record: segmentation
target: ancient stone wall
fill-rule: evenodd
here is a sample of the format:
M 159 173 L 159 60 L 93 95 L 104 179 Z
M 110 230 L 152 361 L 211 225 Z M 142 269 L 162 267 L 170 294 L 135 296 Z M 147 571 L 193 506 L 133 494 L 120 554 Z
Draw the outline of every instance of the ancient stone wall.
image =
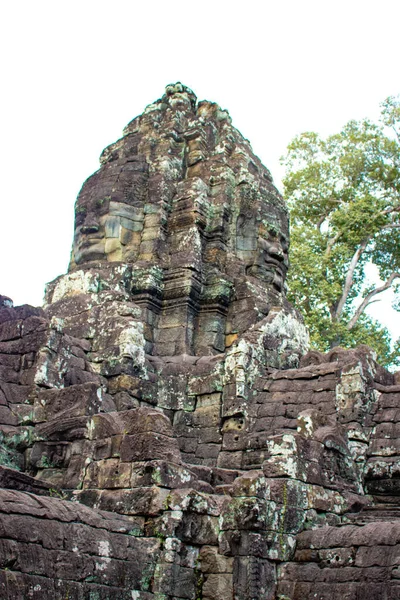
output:
M 300 316 L 285 298 L 288 234 L 286 209 L 269 175 L 240 133 L 231 126 L 229 115 L 211 102 L 198 103 L 192 91 L 177 83 L 126 128 L 124 137 L 103 152 L 99 171 L 86 181 L 77 200 L 75 235 L 69 272 L 48 285 L 44 308 L 13 307 L 10 299 L 0 296 L 0 598 L 183 600 L 287 600 L 340 598 L 398 599 L 398 481 L 399 377 L 379 367 L 367 346 L 349 352 L 338 348 L 325 355 L 308 351 L 308 337 Z

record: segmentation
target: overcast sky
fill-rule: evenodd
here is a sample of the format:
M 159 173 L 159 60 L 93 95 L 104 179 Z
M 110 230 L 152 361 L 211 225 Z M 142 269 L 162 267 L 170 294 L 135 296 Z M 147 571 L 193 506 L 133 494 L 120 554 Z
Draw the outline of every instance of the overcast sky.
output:
M 73 231 L 73 204 L 83 182 L 98 166 L 98 158 L 103 148 L 121 136 L 122 128 L 148 104 L 163 95 L 165 85 L 178 80 L 192 88 L 198 98 L 216 101 L 231 114 L 235 126 L 251 141 L 254 151 L 270 169 L 279 188 L 282 175 L 279 160 L 290 140 L 301 131 L 312 130 L 325 134 L 337 132 L 348 119 L 378 118 L 380 101 L 400 92 L 398 23 L 400 15 L 400 0 L 328 2 L 288 0 L 235 2 L 222 0 L 191 2 L 178 0 L 143 2 L 116 0 L 109 2 L 85 0 L 73 1 L 22 0 L 2 3 L 0 8 L 1 94 L 0 127 L 2 141 L 0 151 L 1 178 L 0 293 L 10 296 L 16 304 L 41 305 L 45 283 L 67 270 Z M 400 335 L 400 315 L 379 302 L 375 307 L 383 316 L 395 335 Z

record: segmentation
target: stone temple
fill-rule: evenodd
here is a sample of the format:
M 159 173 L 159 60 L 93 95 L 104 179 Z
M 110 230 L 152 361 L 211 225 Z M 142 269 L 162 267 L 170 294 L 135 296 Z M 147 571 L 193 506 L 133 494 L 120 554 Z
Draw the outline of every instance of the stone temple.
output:
M 400 600 L 400 374 L 391 374 L 377 364 L 369 347 L 348 351 L 337 348 L 326 355 L 308 351 L 308 335 L 300 316 L 285 296 L 289 238 L 287 209 L 269 174 L 240 133 L 233 127 L 228 113 L 213 102 L 198 102 L 193 92 L 178 82 L 125 128 L 123 137 L 102 152 L 99 170 L 84 183 L 76 203 L 74 235 L 69 272 L 47 285 L 44 308 L 14 307 L 10 299 L 0 295 L 0 596 L 1 600 Z

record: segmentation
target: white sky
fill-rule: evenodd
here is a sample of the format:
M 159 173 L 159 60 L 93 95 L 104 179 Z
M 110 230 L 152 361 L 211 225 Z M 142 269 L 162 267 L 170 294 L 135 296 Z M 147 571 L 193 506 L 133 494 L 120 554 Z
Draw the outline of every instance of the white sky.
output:
M 325 134 L 334 133 L 351 118 L 378 117 L 380 101 L 400 91 L 398 27 L 400 8 L 399 0 L 328 2 L 308 0 L 248 0 L 244 3 L 224 0 L 193 2 L 177 0 L 129 1 L 55 0 L 22 0 L 0 4 L 1 95 L 0 128 L 1 225 L 0 230 L 0 293 L 10 296 L 16 304 L 41 304 L 45 283 L 67 270 L 73 231 L 73 204 L 83 182 L 98 166 L 98 158 L 103 148 L 120 137 L 123 127 L 147 105 L 162 95 L 166 84 L 179 80 L 193 89 L 199 99 L 213 100 L 229 110 L 235 126 L 251 141 L 254 150 L 271 171 L 279 188 L 282 172 L 278 161 L 290 140 L 301 131 L 312 130 Z M 384 302 L 374 305 L 396 336 L 400 334 L 400 316 Z

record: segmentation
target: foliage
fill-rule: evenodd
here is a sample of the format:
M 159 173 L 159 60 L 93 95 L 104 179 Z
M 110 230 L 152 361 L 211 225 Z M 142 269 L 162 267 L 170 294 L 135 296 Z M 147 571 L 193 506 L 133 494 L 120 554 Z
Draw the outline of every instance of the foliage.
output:
M 390 336 L 387 330 L 365 313 L 366 307 L 378 300 L 383 292 L 400 281 L 400 98 L 389 97 L 382 105 L 381 120 L 377 125 L 369 120 L 351 121 L 338 133 L 323 140 L 317 133 L 307 132 L 295 137 L 289 145 L 287 155 L 281 160 L 287 169 L 284 180 L 285 195 L 291 211 L 291 265 L 288 282 L 290 299 L 303 313 L 309 327 L 314 347 L 323 350 L 339 345 L 350 348 L 359 343 L 367 343 L 374 348 L 383 364 L 392 364 L 396 360 L 390 348 Z M 365 268 L 370 263 L 376 265 L 383 284 L 368 284 Z

